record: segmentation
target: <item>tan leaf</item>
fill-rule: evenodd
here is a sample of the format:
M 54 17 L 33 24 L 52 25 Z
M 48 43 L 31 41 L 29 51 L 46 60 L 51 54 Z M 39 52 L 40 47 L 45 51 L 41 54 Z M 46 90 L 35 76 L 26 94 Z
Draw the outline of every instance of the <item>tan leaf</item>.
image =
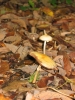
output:
M 52 99 L 57 98 L 61 98 L 63 100 L 73 100 L 63 95 L 56 92 L 50 91 L 46 90 L 48 91 L 43 91 L 40 93 L 39 94 L 39 98 L 43 100 Z
M 16 53 L 20 54 L 20 58 L 23 59 L 25 58 L 23 57 L 26 57 L 29 51 L 29 48 L 24 46 L 17 46 L 13 44 L 11 44 L 5 43 L 6 47 L 11 51 L 14 53 Z
M 0 17 L 0 20 L 7 19 L 11 19 L 12 22 L 16 23 L 22 27 L 26 29 L 27 29 L 27 27 L 25 21 L 18 16 L 14 14 L 8 13 L 10 14 L 5 14 Z
M 66 72 L 67 76 L 70 76 L 72 69 L 71 64 L 69 58 L 67 54 L 64 54 L 63 59 L 64 65 L 64 69 Z
M 25 21 L 19 18 L 20 19 L 12 19 L 11 21 L 18 24 L 22 27 L 26 29 L 27 29 L 25 22 Z
M 16 33 L 17 34 L 12 35 L 14 36 L 9 36 L 4 39 L 3 41 L 10 42 L 13 44 L 16 44 L 20 42 L 21 40 L 21 36 L 20 35 Z
M 5 74 L 7 70 L 8 72 L 9 69 L 9 62 L 2 60 L 0 60 L 0 74 Z
M 7 33 L 5 29 L 1 29 L 0 32 L 0 41 L 4 39 Z
M 10 51 L 7 47 L 1 47 L 0 49 L 0 53 L 6 53 Z

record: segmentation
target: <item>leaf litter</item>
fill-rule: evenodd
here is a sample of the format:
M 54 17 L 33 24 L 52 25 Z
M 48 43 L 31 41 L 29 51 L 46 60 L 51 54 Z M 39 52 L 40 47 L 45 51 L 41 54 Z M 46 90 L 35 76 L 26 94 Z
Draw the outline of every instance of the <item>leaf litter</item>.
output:
M 0 11 L 0 99 L 3 100 L 66 100 L 64 99 L 69 100 L 75 99 L 75 22 L 74 24 L 75 18 L 75 11 L 72 9 L 75 9 L 74 7 L 67 7 L 63 8 L 63 7 L 54 10 L 51 8 L 44 5 L 42 8 L 39 4 L 40 7 L 36 10 L 35 8 L 37 8 L 37 2 L 34 7 L 35 2 L 29 1 L 31 7 L 27 10 L 22 9 L 15 7 L 16 3 L 20 8 L 20 5 L 23 5 L 21 0 L 19 3 L 18 0 L 15 2 L 17 3 L 7 1 L 5 6 L 4 4 L 3 4 Z M 52 37 L 52 41 L 47 42 L 45 55 L 44 53 L 43 55 L 43 41 L 38 40 L 44 33 L 45 30 L 47 34 Z M 36 77 L 35 84 L 33 84 L 33 80 L 35 79 L 35 75 Z M 24 3 L 28 5 L 28 1 Z M 36 76 L 36 74 L 37 70 L 38 72 Z M 41 2 L 44 4 L 43 1 Z M 42 65 L 41 66 L 41 67 L 38 66 Z

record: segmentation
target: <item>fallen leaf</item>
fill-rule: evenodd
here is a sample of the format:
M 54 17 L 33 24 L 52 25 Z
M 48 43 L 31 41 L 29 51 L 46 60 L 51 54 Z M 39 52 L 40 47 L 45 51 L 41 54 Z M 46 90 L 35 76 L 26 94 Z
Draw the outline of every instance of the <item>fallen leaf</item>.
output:
M 69 32 L 65 31 L 67 32 L 63 32 L 62 31 L 61 36 L 65 36 L 71 34 L 71 32 Z
M 63 95 L 56 92 L 51 91 L 47 90 L 48 91 L 41 91 L 43 92 L 39 93 L 39 97 L 41 100 L 45 100 L 50 99 L 59 98 L 60 99 L 61 98 L 63 100 L 73 100 Z
M 48 15 L 52 17 L 54 17 L 54 13 L 53 12 L 50 8 L 46 7 L 42 7 L 41 10 L 43 12 Z
M 35 19 L 37 20 L 42 19 L 41 16 L 37 10 L 34 10 L 33 13 L 34 20 Z
M 23 92 L 28 91 L 32 88 L 30 87 L 23 87 L 29 83 L 25 80 L 15 80 L 9 83 L 8 84 L 7 86 L 3 88 L 3 90 L 8 92 L 9 91 L 14 91 L 14 93 L 17 89 L 19 92 Z
M 46 76 L 44 77 L 40 80 L 37 82 L 37 86 L 40 88 L 46 87 L 48 82 L 48 80 L 50 80 L 51 79 L 52 81 L 52 77 L 48 77 Z
M 0 17 L 0 21 L 4 19 L 10 19 L 12 23 L 13 22 L 16 23 L 22 27 L 26 29 L 27 29 L 27 27 L 25 21 L 15 14 L 9 13 L 10 14 L 5 14 Z
M 8 61 L 0 60 L 0 74 L 5 74 L 9 69 L 9 62 Z
M 68 23 L 62 23 L 61 28 L 66 31 L 69 31 L 69 27 Z
M 14 53 L 16 53 L 20 54 L 20 58 L 23 59 L 25 58 L 23 57 L 26 57 L 29 51 L 29 47 L 21 46 L 17 46 L 13 44 L 4 43 L 8 49 Z
M 2 94 L 0 94 L 0 100 L 12 100 L 8 97 L 6 97 Z
M 14 36 L 9 36 L 4 39 L 3 41 L 6 42 L 10 43 L 11 41 L 12 44 L 16 44 L 20 42 L 21 40 L 21 36 L 20 35 L 16 33 L 17 34 L 12 35 Z
M 63 56 L 64 68 L 65 72 L 66 70 L 66 75 L 69 76 L 71 75 L 72 69 L 71 64 L 69 58 L 67 54 L 64 54 Z
M 4 39 L 6 35 L 7 34 L 6 29 L 0 29 L 0 41 Z
M 68 54 L 72 62 L 75 63 L 75 51 L 71 52 Z
M 62 9 L 61 7 L 59 10 L 58 8 L 55 12 L 55 15 L 58 16 L 62 16 L 71 12 L 72 11 L 68 8 L 64 8 Z
M 1 47 L 0 49 L 0 53 L 6 53 L 10 51 L 7 47 Z

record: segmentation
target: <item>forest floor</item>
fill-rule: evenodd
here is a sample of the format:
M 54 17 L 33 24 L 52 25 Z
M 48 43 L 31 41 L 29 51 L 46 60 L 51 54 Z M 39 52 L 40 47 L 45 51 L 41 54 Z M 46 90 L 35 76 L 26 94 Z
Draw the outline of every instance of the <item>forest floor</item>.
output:
M 24 6 L 19 4 L 20 5 L 11 3 L 7 2 L 0 6 L 0 100 L 75 100 L 75 8 L 71 6 L 67 6 L 67 7 L 60 6 L 56 8 L 49 7 L 39 4 L 38 6 L 36 3 L 36 7 L 30 7 L 29 8 L 28 3 L 25 4 L 29 9 Z M 46 43 L 45 47 L 44 49 L 44 43 Z M 41 39 L 41 36 L 45 37 Z

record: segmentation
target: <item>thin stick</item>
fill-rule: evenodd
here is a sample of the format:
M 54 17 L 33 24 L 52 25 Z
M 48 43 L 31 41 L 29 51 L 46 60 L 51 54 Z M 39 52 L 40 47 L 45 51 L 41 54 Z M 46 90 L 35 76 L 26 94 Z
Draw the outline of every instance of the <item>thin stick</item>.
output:
M 34 78 L 33 83 L 36 83 L 36 80 L 39 72 L 41 68 L 41 66 L 39 65 L 36 72 L 35 71 L 35 75 Z
M 62 92 L 52 87 L 46 87 L 53 90 L 59 93 L 72 99 L 75 99 L 74 97 L 70 96 L 69 95 Z

